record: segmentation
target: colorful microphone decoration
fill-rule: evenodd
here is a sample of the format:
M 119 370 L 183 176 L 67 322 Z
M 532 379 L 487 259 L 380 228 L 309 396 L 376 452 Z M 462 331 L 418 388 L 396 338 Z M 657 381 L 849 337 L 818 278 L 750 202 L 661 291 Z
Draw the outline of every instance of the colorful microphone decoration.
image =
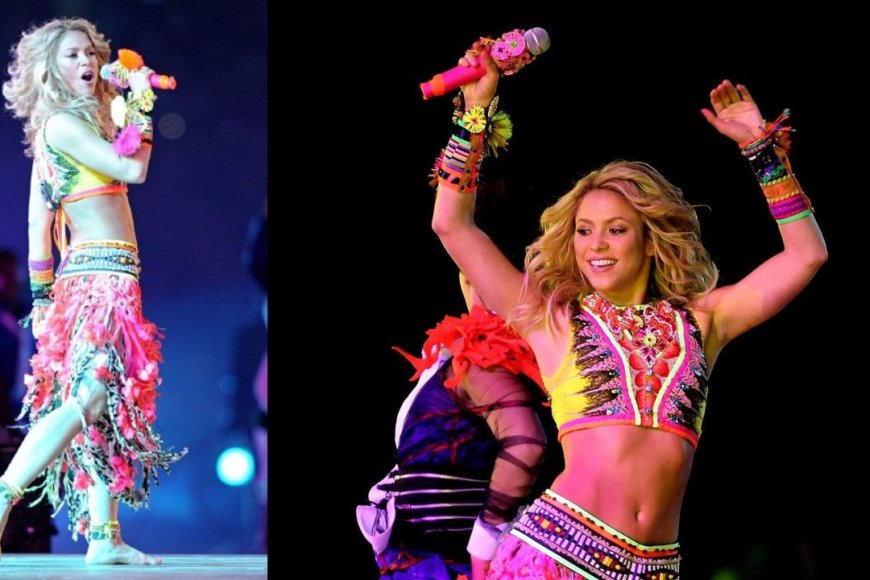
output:
M 490 55 L 498 67 L 506 77 L 515 73 L 551 47 L 548 33 L 542 28 L 537 27 L 525 31 L 518 29 L 505 33 L 499 39 L 482 38 L 476 44 L 490 47 Z M 463 85 L 483 77 L 486 71 L 478 56 L 479 66 L 475 67 L 458 66 L 436 75 L 430 80 L 420 84 L 424 100 L 445 94 Z
M 100 72 L 100 77 L 108 81 L 118 88 L 126 89 L 129 85 L 128 78 L 129 74 L 138 70 L 144 66 L 144 60 L 137 52 L 127 49 L 119 49 L 118 54 L 118 60 L 102 66 Z M 150 75 L 149 80 L 152 87 L 157 89 L 174 90 L 177 85 L 176 79 L 172 76 L 158 74 L 155 73 Z

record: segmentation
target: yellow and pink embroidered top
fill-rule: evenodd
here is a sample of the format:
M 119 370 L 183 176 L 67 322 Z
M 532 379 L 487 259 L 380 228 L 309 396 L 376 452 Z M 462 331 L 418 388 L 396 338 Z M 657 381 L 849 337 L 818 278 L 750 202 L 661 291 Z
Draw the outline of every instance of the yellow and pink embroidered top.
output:
M 49 209 L 58 211 L 55 221 L 55 240 L 64 255 L 66 244 L 64 232 L 65 219 L 63 213 L 63 205 L 94 196 L 112 194 L 127 194 L 127 184 L 101 173 L 81 163 L 72 157 L 50 146 L 45 139 L 46 119 L 37 133 L 34 142 L 34 161 L 41 194 L 46 205 Z M 99 134 L 97 127 L 87 123 L 93 130 Z
M 543 376 L 544 384 L 551 398 L 553 417 L 559 429 L 559 438 L 572 431 L 613 424 L 626 424 L 666 431 L 681 437 L 697 448 L 707 399 L 707 369 L 698 325 L 689 311 L 676 308 L 664 299 L 653 304 L 618 307 L 593 292 L 573 302 L 571 319 L 573 335 L 569 349 L 555 373 Z

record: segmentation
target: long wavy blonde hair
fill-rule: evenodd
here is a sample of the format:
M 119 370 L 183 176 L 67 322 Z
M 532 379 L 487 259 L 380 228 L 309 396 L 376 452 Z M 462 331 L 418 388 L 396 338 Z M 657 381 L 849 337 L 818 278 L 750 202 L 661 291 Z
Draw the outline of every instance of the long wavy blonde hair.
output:
M 682 192 L 647 163 L 620 160 L 612 162 L 580 179 L 571 190 L 543 212 L 540 223 L 543 234 L 527 248 L 525 260 L 525 276 L 521 301 L 511 317 L 512 322 L 526 326 L 545 324 L 547 328 L 554 328 L 556 311 L 581 294 L 590 293 L 593 289 L 580 270 L 574 250 L 575 220 L 577 209 L 583 197 L 592 190 L 608 190 L 622 195 L 638 213 L 643 223 L 644 238 L 652 243 L 654 253 L 648 292 L 650 298 L 665 299 L 675 305 L 684 305 L 714 288 L 718 279 L 718 272 L 700 239 L 700 224 L 695 210 L 683 197 Z
M 11 50 L 13 58 L 8 68 L 10 79 L 4 83 L 2 89 L 6 101 L 6 109 L 11 111 L 16 118 L 25 119 L 23 143 L 27 146 L 25 153 L 31 157 L 33 153 L 33 140 L 43 121 L 54 113 L 61 112 L 71 113 L 96 126 L 105 138 L 110 139 L 114 136 L 114 128 L 110 116 L 110 104 L 117 91 L 110 83 L 97 81 L 94 96 L 78 96 L 71 92 L 62 79 L 57 63 L 58 46 L 67 31 L 80 31 L 88 36 L 97 54 L 97 70 L 108 61 L 110 54 L 109 42 L 88 20 L 60 18 L 52 20 L 24 32 L 20 40 Z

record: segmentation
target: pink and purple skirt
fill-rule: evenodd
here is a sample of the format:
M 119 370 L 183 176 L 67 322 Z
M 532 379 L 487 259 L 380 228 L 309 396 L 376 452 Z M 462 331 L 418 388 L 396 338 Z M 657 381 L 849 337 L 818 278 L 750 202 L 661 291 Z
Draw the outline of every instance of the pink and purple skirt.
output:
M 157 388 L 161 381 L 159 373 L 161 335 L 156 326 L 142 316 L 138 252 L 133 244 L 114 241 L 97 241 L 74 245 L 59 269 L 44 327 L 38 339 L 37 352 L 31 359 L 32 374 L 25 377 L 27 388 L 20 417 L 27 415 L 31 426 L 70 399 L 75 400 L 82 414 L 83 429 L 60 456 L 50 463 L 34 488 L 50 501 L 56 511 L 66 503 L 70 513 L 70 527 L 74 539 L 87 530 L 90 520 L 87 496 L 88 489 L 97 479 L 105 484 L 113 497 L 137 508 L 148 501 L 151 482 L 157 480 L 156 468 L 169 469 L 169 465 L 186 454 L 164 449 L 161 438 L 155 431 Z M 105 388 L 107 395 L 106 411 L 89 425 L 85 422 L 85 406 L 98 383 Z

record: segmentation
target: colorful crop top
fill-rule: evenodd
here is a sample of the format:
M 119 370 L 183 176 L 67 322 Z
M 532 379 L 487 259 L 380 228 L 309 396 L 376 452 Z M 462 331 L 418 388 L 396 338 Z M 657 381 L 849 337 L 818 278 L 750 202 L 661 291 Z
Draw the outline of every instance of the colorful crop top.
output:
M 52 210 L 57 210 L 65 203 L 69 203 L 93 196 L 109 194 L 120 194 L 128 192 L 126 184 L 96 171 L 49 145 L 45 138 L 47 118 L 35 136 L 34 151 L 34 161 L 42 195 L 47 207 Z M 95 132 L 99 133 L 95 126 L 88 124 Z
M 574 302 L 571 307 L 572 343 L 557 371 L 551 376 L 544 375 L 543 380 L 552 402 L 552 413 L 559 430 L 559 439 L 570 431 L 614 424 L 627 424 L 671 432 L 687 440 L 693 447 L 697 447 L 707 399 L 707 366 L 698 325 L 689 311 L 676 308 L 664 299 L 653 304 L 617 307 L 593 292 Z

